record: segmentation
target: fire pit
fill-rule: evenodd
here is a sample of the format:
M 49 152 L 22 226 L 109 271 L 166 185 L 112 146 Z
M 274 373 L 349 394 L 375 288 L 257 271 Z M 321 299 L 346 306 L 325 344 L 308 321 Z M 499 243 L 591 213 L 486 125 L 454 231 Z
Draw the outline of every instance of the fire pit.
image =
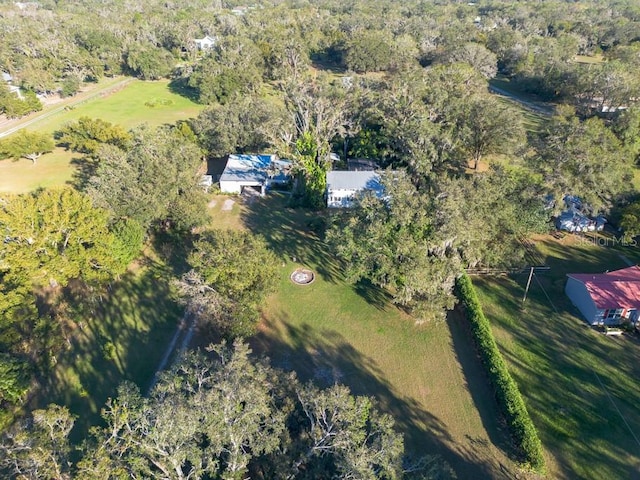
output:
M 293 283 L 300 285 L 307 285 L 312 283 L 315 279 L 315 274 L 310 270 L 301 268 L 297 268 L 291 275 L 290 278 Z

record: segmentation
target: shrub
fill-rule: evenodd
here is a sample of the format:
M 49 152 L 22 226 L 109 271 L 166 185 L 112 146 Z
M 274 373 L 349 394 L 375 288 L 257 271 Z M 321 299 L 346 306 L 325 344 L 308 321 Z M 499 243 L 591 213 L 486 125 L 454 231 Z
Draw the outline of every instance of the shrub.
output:
M 73 76 L 69 76 L 62 81 L 60 93 L 62 97 L 70 97 L 76 95 L 80 89 L 81 83 L 77 77 Z
M 482 310 L 470 278 L 465 274 L 457 280 L 457 293 L 466 311 L 466 315 L 471 327 L 474 339 L 483 363 L 494 387 L 497 400 L 509 426 L 512 435 L 523 456 L 525 467 L 539 473 L 544 473 L 545 467 L 542 445 L 517 385 L 510 374 L 493 336 L 490 325 Z

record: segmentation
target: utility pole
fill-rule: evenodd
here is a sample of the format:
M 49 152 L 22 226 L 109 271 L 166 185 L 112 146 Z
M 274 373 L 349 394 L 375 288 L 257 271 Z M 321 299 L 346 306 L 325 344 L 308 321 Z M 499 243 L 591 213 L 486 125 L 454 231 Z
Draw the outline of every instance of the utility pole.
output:
M 541 270 L 545 271 L 550 270 L 550 267 L 546 266 L 531 266 L 524 294 L 522 301 L 523 306 L 524 306 L 530 286 L 533 275 L 536 270 Z
M 526 300 L 528 292 L 533 275 L 535 267 L 531 267 L 528 279 L 525 290 L 524 295 L 522 302 L 524 304 Z

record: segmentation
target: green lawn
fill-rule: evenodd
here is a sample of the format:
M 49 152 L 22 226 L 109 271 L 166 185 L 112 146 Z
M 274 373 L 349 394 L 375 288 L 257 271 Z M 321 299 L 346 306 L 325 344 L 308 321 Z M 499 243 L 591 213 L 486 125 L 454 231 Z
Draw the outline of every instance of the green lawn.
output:
M 99 96 L 87 100 L 70 109 L 62 109 L 28 126 L 28 130 L 52 133 L 66 123 L 76 120 L 82 116 L 98 118 L 130 128 L 142 123 L 146 123 L 154 126 L 173 123 L 178 120 L 194 117 L 204 108 L 185 97 L 171 91 L 168 81 L 145 82 L 132 79 L 127 85 L 115 91 L 107 91 Z M 32 190 L 39 187 L 48 187 L 62 185 L 71 181 L 78 166 L 77 162 L 72 160 L 79 155 L 57 148 L 54 152 L 42 156 L 34 167 L 29 160 L 12 161 L 7 159 L 0 161 L 0 193 L 5 192 L 19 193 Z
M 52 153 L 42 156 L 35 165 L 30 160 L 22 159 L 15 161 L 7 159 L 0 162 L 0 193 L 21 193 L 41 188 L 65 185 L 72 181 L 76 169 L 73 159 L 78 156 L 72 152 L 67 152 L 61 148 L 56 148 Z
M 49 403 L 56 403 L 67 406 L 78 418 L 73 434 L 74 441 L 86 437 L 88 428 L 100 422 L 99 414 L 107 399 L 116 395 L 116 387 L 126 379 L 137 384 L 144 393 L 147 389 L 181 317 L 181 310 L 172 300 L 173 296 L 169 288 L 172 273 L 170 268 L 158 260 L 144 257 L 142 266 L 138 267 L 135 272 L 128 272 L 118 281 L 113 283 L 110 292 L 93 303 L 83 299 L 84 311 L 76 313 L 72 324 L 73 336 L 68 351 L 59 355 L 53 376 L 36 396 L 31 407 L 42 407 Z
M 576 63 L 587 64 L 598 64 L 603 62 L 604 61 L 604 57 L 600 54 L 594 56 L 584 55 L 576 55 L 575 57 L 575 61 Z
M 569 235 L 559 240 L 548 236 L 536 238 L 537 255 L 551 268 L 550 273 L 538 274 L 532 283 L 525 310 L 520 307 L 527 275 L 510 278 L 475 278 L 474 282 L 487 317 L 491 321 L 498 344 L 523 394 L 548 456 L 549 478 L 568 479 L 637 478 L 630 475 L 640 467 L 640 445 L 634 436 L 640 438 L 640 387 L 637 381 L 640 375 L 640 343 L 636 336 L 606 337 L 590 329 L 564 294 L 566 273 L 597 272 L 626 267 L 625 262 L 619 256 L 621 249 L 606 249 Z M 625 255 L 635 259 L 638 253 L 625 250 Z
M 155 126 L 174 122 L 178 120 L 197 116 L 204 107 L 185 97 L 171 91 L 168 80 L 150 81 L 142 81 L 133 79 L 127 85 L 114 91 L 110 91 L 50 116 L 29 126 L 28 129 L 51 133 L 58 129 L 66 123 L 76 120 L 82 116 L 98 118 L 130 128 L 142 123 Z
M 392 414 L 405 437 L 408 450 L 419 454 L 440 453 L 452 465 L 460 478 L 508 478 L 505 472 L 517 470 L 504 452 L 509 450 L 508 441 L 498 421 L 497 408 L 476 357 L 462 319 L 456 311 L 447 322 L 418 325 L 415 320 L 389 303 L 388 294 L 366 283 L 355 287 L 343 281 L 339 265 L 310 227 L 320 218 L 307 210 L 285 208 L 285 198 L 272 196 L 245 207 L 237 197 L 216 196 L 211 209 L 214 227 L 248 228 L 264 236 L 279 257 L 280 276 L 277 291 L 268 299 L 258 334 L 252 341 L 255 350 L 269 356 L 275 366 L 296 371 L 300 377 L 326 386 L 336 381 L 348 384 L 354 393 L 374 396 L 384 410 Z M 317 275 L 315 282 L 306 286 L 294 285 L 288 277 L 297 266 L 310 267 Z M 235 200 L 231 210 L 222 211 L 225 200 Z
M 539 113 L 533 111 L 524 107 L 518 103 L 508 98 L 500 97 L 500 100 L 505 104 L 507 104 L 520 113 L 522 117 L 524 127 L 527 133 L 532 134 L 536 134 L 541 132 L 544 124 L 548 119 L 548 117 Z

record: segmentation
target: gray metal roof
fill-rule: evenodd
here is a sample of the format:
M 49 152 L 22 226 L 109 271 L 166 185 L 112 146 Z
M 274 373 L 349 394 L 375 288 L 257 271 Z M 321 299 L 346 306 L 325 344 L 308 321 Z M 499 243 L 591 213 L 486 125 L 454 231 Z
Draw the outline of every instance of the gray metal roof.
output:
M 356 191 L 363 190 L 372 190 L 379 194 L 383 193 L 383 187 L 380 182 L 381 178 L 379 174 L 373 171 L 329 171 L 327 174 L 327 190 L 352 190 Z

